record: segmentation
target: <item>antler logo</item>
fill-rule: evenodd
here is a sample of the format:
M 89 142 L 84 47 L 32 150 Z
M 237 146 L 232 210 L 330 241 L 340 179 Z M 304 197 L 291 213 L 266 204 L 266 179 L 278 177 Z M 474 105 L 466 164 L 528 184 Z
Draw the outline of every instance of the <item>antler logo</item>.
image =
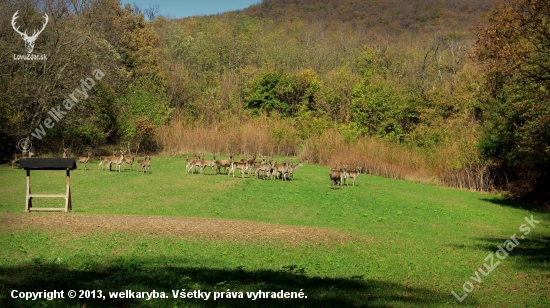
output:
M 29 55 L 33 52 L 35 41 L 40 33 L 44 30 L 48 22 L 49 18 L 46 12 L 44 17 L 45 21 L 41 30 L 37 31 L 38 30 L 34 30 L 32 35 L 30 37 L 27 33 L 27 30 L 24 32 L 19 31 L 19 27 L 16 27 L 16 19 L 20 17 L 18 15 L 17 17 L 18 11 L 16 11 L 12 18 L 12 23 L 11 21 L 12 26 L 17 33 L 20 34 L 25 42 L 25 47 Z

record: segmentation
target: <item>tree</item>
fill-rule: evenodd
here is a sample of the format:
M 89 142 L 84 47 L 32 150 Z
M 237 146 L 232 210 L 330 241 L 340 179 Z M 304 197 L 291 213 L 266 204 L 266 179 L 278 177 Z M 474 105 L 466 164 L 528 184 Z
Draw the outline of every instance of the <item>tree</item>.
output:
M 484 104 L 485 134 L 480 143 L 482 153 L 497 164 L 502 172 L 512 176 L 513 193 L 520 196 L 532 193 L 548 198 L 548 185 L 550 181 L 550 29 L 550 8 L 546 1 L 521 0 L 508 0 L 493 11 L 488 25 L 480 30 L 475 52 L 476 58 L 487 66 L 486 85 L 480 97 Z

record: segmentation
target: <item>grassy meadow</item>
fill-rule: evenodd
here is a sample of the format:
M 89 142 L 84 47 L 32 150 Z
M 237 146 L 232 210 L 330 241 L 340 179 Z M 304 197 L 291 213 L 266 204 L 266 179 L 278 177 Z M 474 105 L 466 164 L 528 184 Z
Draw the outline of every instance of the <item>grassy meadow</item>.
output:
M 295 172 L 293 181 L 286 182 L 214 175 L 185 173 L 185 157 L 153 157 L 150 175 L 124 169 L 120 173 L 97 170 L 97 161 L 90 163 L 86 172 L 81 165 L 71 175 L 73 209 L 71 213 L 23 213 L 25 197 L 25 171 L 0 165 L 0 307 L 214 307 L 417 307 L 465 306 L 472 307 L 550 307 L 550 213 L 524 203 L 495 195 L 476 193 L 361 174 L 355 186 L 330 189 L 327 167 L 307 164 Z M 27 292 L 62 290 L 102 290 L 105 299 L 77 298 L 24 300 L 11 298 L 12 290 Z M 64 193 L 65 179 L 63 171 L 35 171 L 31 173 L 32 193 Z M 488 276 L 480 275 L 481 283 L 473 281 L 488 256 L 515 233 L 519 244 L 503 259 L 493 258 L 498 264 Z M 173 298 L 172 289 L 187 292 L 198 290 L 205 292 L 243 292 L 245 298 L 191 299 Z M 247 292 L 270 291 L 304 292 L 306 299 L 247 299 Z M 166 292 L 167 299 L 109 298 L 109 291 Z M 33 207 L 62 207 L 63 199 L 37 198 L 33 200 Z M 540 222 L 527 234 L 519 229 L 531 215 Z M 471 288 L 469 280 L 474 288 L 461 303 L 450 293 L 454 290 L 460 297 L 466 293 L 462 287 Z M 186 226 L 188 219 L 201 223 L 196 226 Z M 148 224 L 139 223 L 145 216 Z

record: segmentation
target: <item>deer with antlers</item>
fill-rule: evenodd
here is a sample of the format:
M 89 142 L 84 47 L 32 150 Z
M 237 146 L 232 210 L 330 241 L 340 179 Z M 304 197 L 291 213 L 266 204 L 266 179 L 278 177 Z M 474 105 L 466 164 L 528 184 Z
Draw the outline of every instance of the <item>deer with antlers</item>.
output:
M 11 23 L 13 28 L 18 34 L 22 36 L 22 37 L 25 42 L 25 47 L 28 54 L 30 54 L 33 52 L 36 39 L 37 39 L 39 34 L 44 30 L 49 20 L 49 18 L 47 14 L 43 14 L 45 15 L 44 17 L 45 21 L 43 24 L 42 29 L 38 30 L 34 30 L 32 35 L 28 35 L 26 30 L 23 32 L 19 31 L 19 27 L 16 26 L 16 19 L 19 18 L 18 13 L 18 11 L 16 11 L 12 18 L 12 19 Z

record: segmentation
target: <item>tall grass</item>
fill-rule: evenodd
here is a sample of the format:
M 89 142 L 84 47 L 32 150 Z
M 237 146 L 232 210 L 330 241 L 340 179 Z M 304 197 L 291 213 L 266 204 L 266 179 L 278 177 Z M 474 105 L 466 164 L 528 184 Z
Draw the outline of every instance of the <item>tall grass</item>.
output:
M 477 152 L 474 137 L 452 138 L 440 146 L 427 149 L 398 144 L 372 137 L 362 137 L 350 142 L 335 128 L 327 128 L 319 134 L 311 135 L 304 140 L 301 136 L 294 119 L 287 119 L 277 115 L 262 115 L 244 120 L 232 116 L 221 123 L 214 124 L 198 123 L 187 123 L 183 121 L 174 121 L 156 130 L 156 139 L 163 153 L 167 155 L 232 154 L 250 156 L 297 156 L 301 159 L 313 163 L 335 167 L 362 168 L 364 173 L 395 179 L 410 180 L 468 190 L 486 192 L 492 189 L 491 167 L 481 161 Z

